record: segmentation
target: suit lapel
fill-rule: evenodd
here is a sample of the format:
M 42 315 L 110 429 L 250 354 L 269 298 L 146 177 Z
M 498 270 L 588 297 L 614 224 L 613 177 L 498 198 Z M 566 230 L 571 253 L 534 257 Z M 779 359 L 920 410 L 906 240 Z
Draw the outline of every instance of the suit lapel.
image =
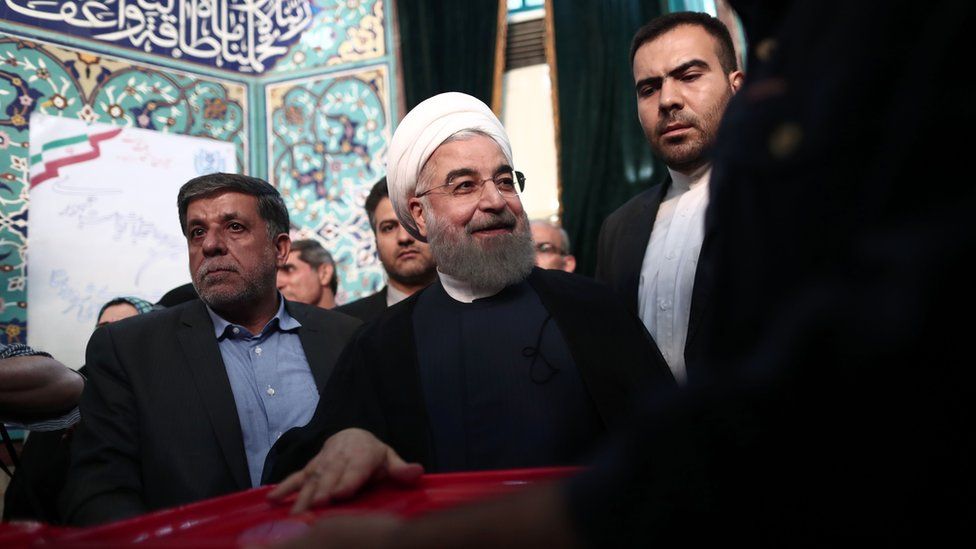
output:
M 338 344 L 340 340 L 339 335 L 331 328 L 309 314 L 311 308 L 285 300 L 285 306 L 289 314 L 301 324 L 299 331 L 299 338 L 319 393 L 321 393 L 333 371 L 338 355 L 342 350 Z
M 214 334 L 212 322 L 202 301 L 198 301 L 186 308 L 181 316 L 181 326 L 177 335 L 191 375 L 198 389 L 209 416 L 215 435 L 233 478 L 242 490 L 251 486 L 239 418 L 233 394 Z
M 621 245 L 624 249 L 620 257 L 623 264 L 619 271 L 625 275 L 622 285 L 625 295 L 630 297 L 626 300 L 629 307 L 636 313 L 639 301 L 639 280 L 644 258 L 659 207 L 671 184 L 670 174 L 661 185 L 658 193 L 648 193 L 640 208 L 640 212 L 633 222 L 628 224 L 624 229 Z

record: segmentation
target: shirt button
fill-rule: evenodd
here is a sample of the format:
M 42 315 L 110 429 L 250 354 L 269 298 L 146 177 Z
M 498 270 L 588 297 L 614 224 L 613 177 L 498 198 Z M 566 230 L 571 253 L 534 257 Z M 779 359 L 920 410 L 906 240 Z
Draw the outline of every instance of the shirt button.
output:
M 233 327 L 232 331 L 235 335 L 240 333 L 240 329 L 237 327 Z
M 267 387 L 266 393 L 270 396 L 271 396 L 275 395 L 275 391 L 276 392 L 274 388 L 270 386 Z
M 261 347 L 257 347 L 255 350 L 255 352 L 257 355 L 261 355 L 262 353 L 262 349 Z
M 659 301 L 659 308 L 662 310 L 667 310 L 671 307 L 671 302 L 668 300 L 663 300 Z

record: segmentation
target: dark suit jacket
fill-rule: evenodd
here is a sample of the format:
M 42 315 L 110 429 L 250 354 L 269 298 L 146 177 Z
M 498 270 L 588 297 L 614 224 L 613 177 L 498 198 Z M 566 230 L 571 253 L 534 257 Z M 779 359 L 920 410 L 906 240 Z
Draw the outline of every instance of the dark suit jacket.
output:
M 671 184 L 669 176 L 664 182 L 637 195 L 610 215 L 604 222 L 599 236 L 596 278 L 612 288 L 635 315 L 639 315 L 638 304 L 639 279 L 642 265 L 658 209 Z M 706 260 L 711 239 L 707 232 L 700 253 L 695 276 L 687 337 L 685 347 L 685 358 L 689 377 L 700 373 L 700 343 L 696 336 L 705 322 L 704 315 L 708 300 L 706 295 L 710 266 Z
M 368 322 L 380 316 L 387 308 L 387 287 L 385 286 L 380 290 L 373 294 L 352 302 L 348 303 L 336 308 L 337 311 L 344 313 L 359 319 L 363 322 Z
M 95 330 L 87 349 L 88 380 L 80 404 L 82 418 L 72 445 L 72 462 L 67 486 L 62 498 L 65 519 L 74 524 L 90 524 L 112 520 L 251 488 L 236 405 L 214 333 L 213 324 L 202 301 L 196 300 L 169 309 L 135 317 Z M 360 322 L 347 316 L 299 303 L 286 302 L 287 311 L 300 323 L 299 336 L 315 380 L 320 388 L 325 386 L 339 353 Z
M 264 481 L 274 482 L 303 467 L 319 450 L 325 438 L 344 428 L 359 427 L 369 431 L 388 444 L 405 459 L 430 466 L 432 453 L 428 419 L 422 389 L 413 332 L 412 313 L 419 293 L 388 309 L 377 321 L 363 326 L 346 349 L 311 421 L 305 428 L 293 430 L 281 437 L 272 452 L 278 453 L 272 473 Z M 600 417 L 608 428 L 621 423 L 632 410 L 632 397 L 648 385 L 660 389 L 674 386 L 670 370 L 637 318 L 628 313 L 606 287 L 579 275 L 535 268 L 528 280 L 562 332 Z

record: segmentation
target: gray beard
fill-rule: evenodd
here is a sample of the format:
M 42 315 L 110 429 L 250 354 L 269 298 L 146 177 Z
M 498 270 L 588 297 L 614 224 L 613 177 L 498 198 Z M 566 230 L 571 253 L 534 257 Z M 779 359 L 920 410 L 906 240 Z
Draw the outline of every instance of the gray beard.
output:
M 246 284 L 237 291 L 231 291 L 201 286 L 198 282 L 202 277 L 205 267 L 201 266 L 198 273 L 192 277 L 193 285 L 198 294 L 200 299 L 214 311 L 232 313 L 249 308 L 254 303 L 269 293 L 275 291 L 276 271 L 273 255 L 268 258 L 271 268 L 262 268 L 261 272 L 248 274 Z
M 270 286 L 265 284 L 258 286 L 249 285 L 237 292 L 223 292 L 207 288 L 201 290 L 194 282 L 194 286 L 201 300 L 205 303 L 212 309 L 216 311 L 226 311 L 230 312 L 245 308 L 250 304 L 254 302 L 270 290 Z
M 492 237 L 481 245 L 471 236 L 472 221 L 463 230 L 442 225 L 437 217 L 430 213 L 427 223 L 429 244 L 439 271 L 470 284 L 475 290 L 496 291 L 525 280 L 535 266 L 535 254 L 527 217 L 524 211 L 518 220 L 511 212 L 506 210 L 503 214 L 491 216 L 493 220 L 516 222 L 513 233 Z M 478 225 L 484 225 L 485 220 L 481 219 Z

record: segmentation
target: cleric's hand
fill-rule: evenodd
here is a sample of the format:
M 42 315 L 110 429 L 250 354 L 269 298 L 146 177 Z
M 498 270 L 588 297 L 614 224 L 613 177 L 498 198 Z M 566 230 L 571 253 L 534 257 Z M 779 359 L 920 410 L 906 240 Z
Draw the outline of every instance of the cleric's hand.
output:
M 405 462 L 388 446 L 366 430 L 351 428 L 339 432 L 327 439 L 321 451 L 301 470 L 289 476 L 268 494 L 269 500 L 280 501 L 295 491 L 300 491 L 291 512 L 295 514 L 305 511 L 312 505 L 349 498 L 356 494 L 368 481 L 388 478 L 403 484 L 413 484 L 423 473 L 423 467 L 419 464 Z

